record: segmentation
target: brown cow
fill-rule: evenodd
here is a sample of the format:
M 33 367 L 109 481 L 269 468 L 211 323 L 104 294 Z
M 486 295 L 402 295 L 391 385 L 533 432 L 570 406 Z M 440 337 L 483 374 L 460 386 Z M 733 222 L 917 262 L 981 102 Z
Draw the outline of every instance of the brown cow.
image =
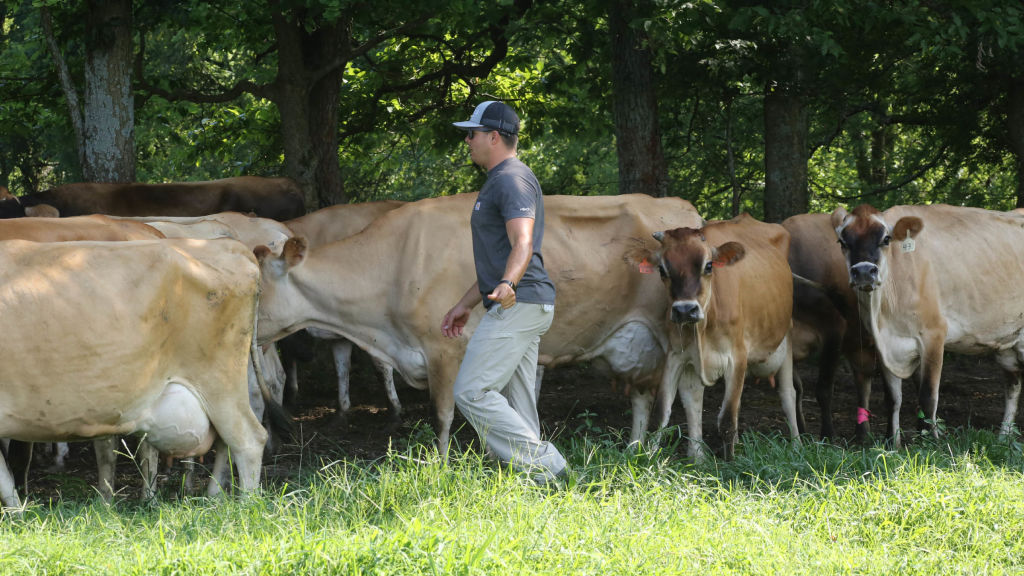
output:
M 306 239 L 308 249 L 314 249 L 344 239 L 361 231 L 380 216 L 405 204 L 399 201 L 381 201 L 375 202 L 337 205 L 321 209 L 284 223 L 293 233 Z M 351 408 L 350 385 L 352 342 L 335 334 L 309 328 L 308 333 L 314 337 L 330 340 L 338 382 L 339 416 L 343 418 Z M 385 361 L 372 356 L 374 365 L 383 378 L 384 386 L 394 418 L 401 415 L 401 405 L 395 386 L 393 368 Z M 288 386 L 293 394 L 297 392 L 297 364 L 295 358 L 287 358 Z
M 701 228 L 677 228 L 653 234 L 663 245 L 658 253 L 641 253 L 659 267 L 668 290 L 671 312 L 670 348 L 660 390 L 658 421 L 661 429 L 667 425 L 673 401 L 678 394 L 683 403 L 687 418 L 688 454 L 696 458 L 702 457 L 702 414 L 704 389 L 722 379 L 725 384 L 725 393 L 718 420 L 726 458 L 732 458 L 738 434 L 738 411 L 746 374 L 764 378 L 777 377 L 777 387 L 792 437 L 798 441 L 798 409 L 792 374 L 792 355 L 787 335 L 790 330 L 793 304 L 791 272 L 786 260 L 790 237 L 782 226 L 760 222 L 744 214 L 730 221 L 709 223 Z
M 146 433 L 146 441 L 164 453 L 181 457 L 205 453 L 216 441 L 218 450 L 208 494 L 216 495 L 229 479 L 231 461 L 238 467 L 240 488 L 250 490 L 258 486 L 265 431 L 250 408 L 246 371 L 250 355 L 260 274 L 250 251 L 234 240 L 180 240 L 44 243 L 10 240 L 0 243 L 0 319 L 6 352 L 18 361 L 0 363 L 0 436 L 34 442 L 77 440 L 134 433 Z M 0 457 L 0 495 L 7 507 L 20 505 L 9 469 Z M 203 311 L 190 314 L 175 313 L 182 310 Z M 46 308 L 42 321 L 36 310 Z
M 868 205 L 860 205 L 850 213 L 840 206 L 830 217 L 847 261 L 849 280 L 858 297 L 862 322 L 873 337 L 893 404 L 890 431 L 894 444 L 899 445 L 899 412 L 902 399 L 902 380 L 917 372 L 920 379 L 920 404 L 925 422 L 936 422 L 938 395 L 944 350 L 967 354 L 993 353 L 1010 378 L 1001 431 L 1008 432 L 1014 424 L 1024 365 L 1024 299 L 1021 295 L 1024 277 L 1024 221 L 1016 214 L 944 205 L 892 207 L 883 213 Z
M 875 370 L 874 345 L 869 333 L 862 328 L 855 295 L 850 286 L 845 260 L 835 238 L 828 214 L 801 214 L 787 219 L 782 224 L 791 236 L 788 261 L 794 275 L 812 281 L 816 286 L 800 281 L 794 283 L 793 327 L 790 338 L 795 362 L 819 353 L 819 374 L 816 386 L 816 394 L 821 413 L 821 436 L 827 438 L 835 437 L 831 406 L 835 377 L 841 355 L 848 360 L 858 389 L 856 439 L 864 442 L 870 434 L 870 411 L 871 379 Z
M 64 217 L 99 213 L 117 216 L 197 216 L 229 211 L 252 213 L 258 216 L 282 221 L 295 218 L 305 213 L 301 190 L 295 182 L 287 178 L 266 178 L 251 176 L 243 176 L 210 181 L 166 183 L 74 183 L 62 185 L 42 192 L 26 194 L 14 202 L 6 201 L 0 203 L 0 218 L 23 217 L 25 207 L 43 204 L 54 206 Z
M 469 218 L 477 197 L 476 193 L 417 201 L 384 214 L 361 233 L 310 251 L 299 237 L 288 241 L 280 258 L 260 249 L 257 253 L 263 270 L 259 328 L 261 341 L 271 341 L 310 326 L 342 335 L 375 356 L 386 360 L 412 385 L 429 388 L 437 411 L 439 445 L 447 451 L 450 426 L 454 413 L 453 386 L 467 339 L 447 339 L 438 328 L 445 310 L 464 293 L 463 278 L 474 276 Z M 663 363 L 667 344 L 664 319 L 668 311 L 659 280 L 652 274 L 642 274 L 622 260 L 626 252 L 650 239 L 648 231 L 681 226 L 699 226 L 702 220 L 689 203 L 677 198 L 655 198 L 640 194 L 605 197 L 545 196 L 546 226 L 543 255 L 546 267 L 559 292 L 553 324 L 540 343 L 539 363 L 550 366 L 577 361 L 603 360 L 620 379 L 631 386 L 634 408 L 633 435 L 637 440 L 647 426 L 646 419 Z M 479 321 L 483 308 L 478 306 L 464 334 L 468 336 Z

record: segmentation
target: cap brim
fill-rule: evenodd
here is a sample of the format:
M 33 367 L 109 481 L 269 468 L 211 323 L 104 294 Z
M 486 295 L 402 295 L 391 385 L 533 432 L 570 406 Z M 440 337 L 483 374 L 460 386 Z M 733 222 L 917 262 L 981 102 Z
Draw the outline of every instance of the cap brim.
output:
M 481 124 L 474 122 L 470 121 L 454 122 L 453 125 L 454 126 L 461 129 L 469 130 L 482 128 L 486 127 Z

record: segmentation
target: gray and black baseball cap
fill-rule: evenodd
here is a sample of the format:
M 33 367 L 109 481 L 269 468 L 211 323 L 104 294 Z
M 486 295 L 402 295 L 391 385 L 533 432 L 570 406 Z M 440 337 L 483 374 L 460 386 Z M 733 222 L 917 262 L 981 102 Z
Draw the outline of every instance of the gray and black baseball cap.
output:
M 518 134 L 520 124 L 518 116 L 512 108 L 500 101 L 485 101 L 477 106 L 467 121 L 452 123 L 456 127 L 468 130 L 481 129 L 491 129 L 513 135 Z

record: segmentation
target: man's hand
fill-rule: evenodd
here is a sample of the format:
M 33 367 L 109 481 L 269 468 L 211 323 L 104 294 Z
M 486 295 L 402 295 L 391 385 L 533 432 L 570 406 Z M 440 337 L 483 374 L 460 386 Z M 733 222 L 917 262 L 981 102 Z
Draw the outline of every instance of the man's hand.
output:
M 498 284 L 492 292 L 486 297 L 493 301 L 499 302 L 503 309 L 509 308 L 516 304 L 516 298 L 515 291 L 508 284 L 503 282 Z
M 443 335 L 449 338 L 455 338 L 461 336 L 464 328 L 469 319 L 471 312 L 471 308 L 467 307 L 460 302 L 449 311 L 443 318 L 441 328 Z

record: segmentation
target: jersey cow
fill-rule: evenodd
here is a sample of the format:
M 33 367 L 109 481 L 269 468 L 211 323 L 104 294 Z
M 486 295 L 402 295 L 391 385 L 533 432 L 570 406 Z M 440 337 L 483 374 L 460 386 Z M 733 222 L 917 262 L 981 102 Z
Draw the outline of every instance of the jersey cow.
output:
M 295 218 L 305 213 L 302 191 L 295 182 L 287 178 L 266 178 L 251 176 L 243 176 L 210 181 L 165 183 L 70 183 L 41 192 L 27 194 L 13 200 L 0 200 L 0 218 L 24 217 L 27 206 L 46 205 L 56 208 L 62 217 L 92 214 L 104 214 L 118 216 L 196 216 L 229 211 L 244 212 L 281 221 Z
M 234 241 L 162 240 L 157 241 L 40 243 L 14 240 L 0 242 L 0 319 L 6 350 L 15 361 L 0 364 L 0 436 L 31 442 L 68 441 L 142 432 L 150 445 L 171 456 L 184 457 L 205 453 L 215 442 L 218 447 L 209 494 L 218 494 L 230 475 L 229 461 L 236 465 L 242 490 L 256 488 L 266 434 L 249 405 L 247 373 L 259 286 L 259 270 L 248 248 Z M 0 495 L 7 506 L 20 505 L 7 464 L 0 458 Z M 30 312 L 46 309 L 44 317 Z
M 429 388 L 437 412 L 439 445 L 447 451 L 449 431 L 454 412 L 453 385 L 466 345 L 466 338 L 446 339 L 439 328 L 442 315 L 474 279 L 469 219 L 477 194 L 464 194 L 415 202 L 384 214 L 365 230 L 348 238 L 309 251 L 301 238 L 289 239 L 280 257 L 258 249 L 263 279 L 259 326 L 261 342 L 277 339 L 303 328 L 314 327 L 343 336 L 394 367 L 412 385 Z M 681 226 L 699 226 L 702 220 L 689 203 L 677 198 L 656 199 L 640 194 L 609 197 L 545 197 L 546 225 L 543 253 L 545 265 L 558 290 L 554 322 L 540 344 L 539 363 L 550 366 L 576 361 L 602 359 L 620 379 L 631 384 L 634 402 L 649 403 L 662 368 L 667 341 L 664 324 L 667 309 L 657 277 L 639 273 L 622 260 L 625 253 L 650 237 L 648 231 Z M 644 410 L 634 410 L 633 434 L 635 438 L 647 427 Z M 466 328 L 467 335 L 478 324 L 483 308 L 478 307 Z
M 308 249 L 314 249 L 344 239 L 361 231 L 380 216 L 405 204 L 399 201 L 381 201 L 375 202 L 337 205 L 321 209 L 284 223 L 294 235 L 305 238 Z M 327 332 L 310 329 L 308 333 L 315 337 L 330 340 L 338 381 L 339 414 L 344 417 L 351 408 L 350 383 L 352 342 Z M 401 413 L 401 405 L 395 386 L 393 370 L 386 362 L 374 357 L 372 362 L 383 378 L 385 389 L 393 415 L 397 418 Z M 297 366 L 294 358 L 288 358 L 288 385 L 293 393 L 297 392 Z
M 821 413 L 821 436 L 832 439 L 836 435 L 832 415 L 832 401 L 835 378 L 840 358 L 845 356 L 852 371 L 858 392 L 856 435 L 857 441 L 865 441 L 870 433 L 870 411 L 871 379 L 875 370 L 874 343 L 862 326 L 854 293 L 850 286 L 845 259 L 837 243 L 829 214 L 801 214 L 789 218 L 781 224 L 790 234 L 789 264 L 793 274 L 815 284 L 799 281 L 794 283 L 793 301 L 793 326 L 790 337 L 795 362 L 818 353 L 819 367 L 816 394 Z M 798 376 L 794 373 L 795 382 L 799 382 Z
M 707 223 L 703 228 L 684 227 L 653 233 L 662 244 L 658 253 L 640 253 L 658 267 L 668 291 L 672 329 L 669 333 L 671 343 L 660 392 L 658 421 L 661 428 L 667 426 L 675 396 L 681 397 L 687 417 L 688 455 L 702 458 L 702 414 L 704 389 L 720 380 L 725 383 L 725 393 L 717 424 L 723 437 L 725 457 L 732 458 L 737 437 L 739 404 L 747 374 L 763 378 L 777 377 L 777 386 L 792 438 L 799 438 L 798 407 L 793 383 L 792 354 L 787 334 L 791 326 L 793 282 L 786 259 L 789 245 L 789 234 L 779 225 L 762 223 L 745 214 L 729 221 Z
M 895 444 L 899 445 L 899 413 L 902 397 L 902 380 L 917 371 L 920 378 L 919 401 L 925 420 L 935 421 L 944 350 L 967 354 L 993 353 L 1010 378 L 1002 427 L 1004 433 L 1014 424 L 1024 362 L 1024 298 L 1020 298 L 1024 277 L 1024 220 L 1013 214 L 944 205 L 892 207 L 883 213 L 868 205 L 860 205 L 849 214 L 842 206 L 834 211 L 830 219 L 847 260 L 850 284 L 857 294 L 862 322 L 874 340 L 893 403 L 889 431 Z

